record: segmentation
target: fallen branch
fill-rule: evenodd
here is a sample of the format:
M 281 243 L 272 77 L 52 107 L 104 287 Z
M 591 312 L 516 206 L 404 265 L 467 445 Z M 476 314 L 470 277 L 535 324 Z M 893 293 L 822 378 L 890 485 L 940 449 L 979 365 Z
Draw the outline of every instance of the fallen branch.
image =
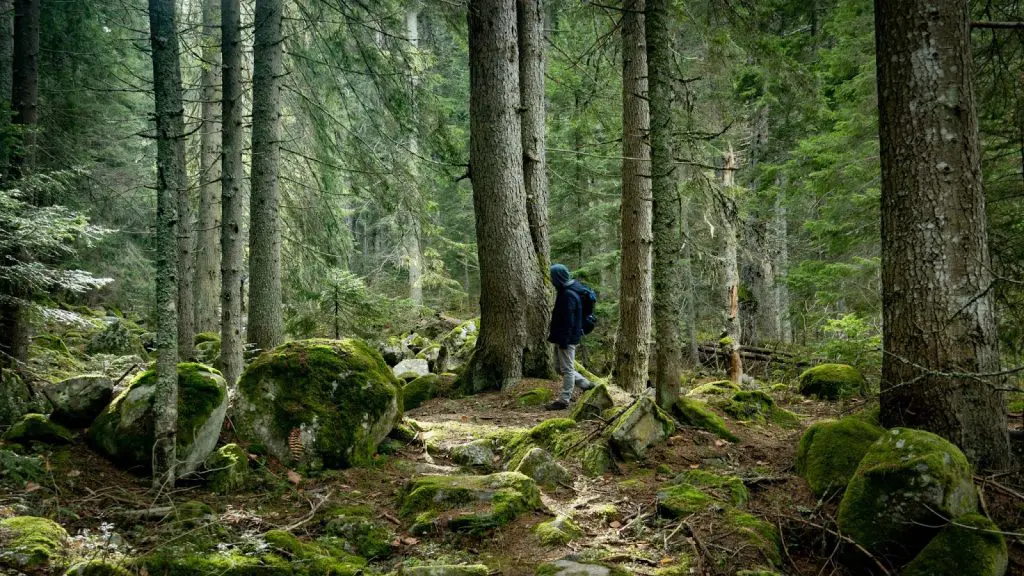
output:
M 844 535 L 837 531 L 827 527 L 802 518 L 790 516 L 782 516 L 788 519 L 797 521 L 824 531 L 835 536 L 844 542 L 850 544 L 873 562 L 879 569 L 884 574 L 888 576 L 892 576 L 892 572 L 886 568 L 882 562 L 874 555 L 861 545 L 849 537 Z

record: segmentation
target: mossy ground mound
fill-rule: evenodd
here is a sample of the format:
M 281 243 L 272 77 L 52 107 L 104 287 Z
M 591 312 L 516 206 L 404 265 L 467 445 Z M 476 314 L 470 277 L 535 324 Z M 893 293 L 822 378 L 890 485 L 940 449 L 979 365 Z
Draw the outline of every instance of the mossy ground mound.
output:
M 131 572 L 119 564 L 100 559 L 94 559 L 75 564 L 65 572 L 65 576 L 131 576 Z
M 799 426 L 800 420 L 798 416 L 776 405 L 773 398 L 764 392 L 743 390 L 743 391 L 734 392 L 728 400 L 719 401 L 717 405 L 727 414 L 738 420 L 760 423 L 772 423 L 784 427 L 794 427 Z
M 848 485 L 838 511 L 838 525 L 841 531 L 873 553 L 889 557 L 896 561 L 908 560 L 924 547 L 936 532 L 928 526 L 942 525 L 943 519 L 976 512 L 978 503 L 971 468 L 964 455 L 956 446 L 934 434 L 918 430 L 895 428 L 885 433 L 869 448 Z
M 26 414 L 17 422 L 2 436 L 2 441 L 26 445 L 33 443 L 54 444 L 66 444 L 72 442 L 73 434 L 62 426 L 51 421 L 48 417 L 41 414 Z
M 740 390 L 739 386 L 727 380 L 708 382 L 697 386 L 690 390 L 686 395 L 690 397 L 719 396 L 728 395 Z
M 579 399 L 573 407 L 570 417 L 577 421 L 592 419 L 598 419 L 604 411 L 613 407 L 614 403 L 605 384 L 596 384 L 594 387 L 584 393 Z
M 540 494 L 534 481 L 525 475 L 515 472 L 503 472 L 485 476 L 421 476 L 412 479 L 404 489 L 401 498 L 401 512 L 403 516 L 416 518 L 414 529 L 421 533 L 429 532 L 439 526 L 451 531 L 478 535 L 487 533 L 514 520 L 521 514 L 540 507 Z
M 332 511 L 323 531 L 328 535 L 340 539 L 344 550 L 349 553 L 372 560 L 386 558 L 392 555 L 391 542 L 394 536 L 391 531 L 374 520 L 371 509 L 358 507 L 343 508 Z
M 403 406 L 404 410 L 411 410 L 419 407 L 425 402 L 438 396 L 440 377 L 434 374 L 417 377 L 405 385 L 402 389 Z
M 796 470 L 808 483 L 813 493 L 819 497 L 844 491 L 871 445 L 884 433 L 883 429 L 857 418 L 848 417 L 838 421 L 820 421 L 809 427 L 802 437 L 797 450 L 795 464 Z
M 673 414 L 682 424 L 687 425 L 710 432 L 724 439 L 734 442 L 739 440 L 727 427 L 724 420 L 717 414 L 703 401 L 683 396 L 679 398 L 673 406 Z
M 46 571 L 56 562 L 63 551 L 68 535 L 62 527 L 54 522 L 45 518 L 30 516 L 14 516 L 0 521 L 0 568 L 7 568 L 31 573 Z
M 863 375 L 854 367 L 843 364 L 821 364 L 805 371 L 800 375 L 798 389 L 800 393 L 806 396 L 813 396 L 821 399 L 834 400 L 868 394 L 867 383 Z
M 223 494 L 245 488 L 252 480 L 249 468 L 249 462 L 248 453 L 236 444 L 232 443 L 221 447 L 212 453 L 208 458 L 205 465 L 206 470 L 204 474 L 208 486 L 215 492 Z
M 401 414 L 398 383 L 378 352 L 360 340 L 331 340 L 315 339 L 287 343 L 262 355 L 247 368 L 239 381 L 234 423 L 240 438 L 264 445 L 269 453 L 280 460 L 299 464 L 312 469 L 341 468 L 368 463 Z M 288 438 L 297 439 L 300 449 Z
M 570 518 L 563 515 L 559 515 L 554 519 L 547 522 L 540 523 L 535 527 L 534 532 L 542 544 L 546 546 L 559 546 L 564 545 L 577 538 L 582 536 L 583 532 L 579 526 Z
M 220 433 L 227 406 L 227 391 L 225 383 L 219 372 L 203 364 L 183 363 L 178 365 L 178 407 L 177 452 L 179 474 L 188 474 L 196 471 L 214 449 Z M 89 441 L 95 448 L 115 461 L 126 466 L 140 467 L 142 471 L 150 470 L 154 437 L 153 401 L 157 376 L 153 369 L 139 374 L 130 384 L 94 421 L 88 432 Z
M 552 401 L 554 395 L 550 388 L 543 387 L 539 387 L 520 394 L 516 400 L 517 404 L 522 407 L 534 407 L 544 405 Z
M 988 519 L 978 514 L 966 514 L 955 519 L 938 533 L 928 544 L 901 572 L 901 576 L 1001 576 L 1006 573 L 1008 562 L 1007 545 L 997 526 Z

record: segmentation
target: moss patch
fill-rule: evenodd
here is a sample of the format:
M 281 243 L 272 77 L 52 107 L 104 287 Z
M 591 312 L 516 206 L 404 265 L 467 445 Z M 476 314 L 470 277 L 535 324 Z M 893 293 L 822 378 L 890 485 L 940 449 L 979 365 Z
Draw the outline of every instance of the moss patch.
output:
M 686 395 L 691 397 L 700 396 L 718 396 L 727 395 L 740 390 L 739 386 L 728 380 L 722 380 L 705 383 L 697 386 L 689 391 Z
M 404 410 L 411 410 L 417 408 L 427 401 L 438 396 L 440 376 L 429 374 L 428 375 L 417 377 L 410 382 L 402 389 L 403 404 Z
M 571 418 L 577 421 L 592 419 L 599 419 L 602 413 L 614 406 L 614 402 L 609 393 L 606 385 L 602 384 L 597 384 L 582 395 L 571 411 Z
M 114 563 L 98 559 L 94 559 L 76 564 L 66 571 L 65 576 L 131 576 L 130 572 L 122 566 Z
M 211 454 L 206 463 L 206 480 L 209 487 L 215 492 L 223 494 L 243 488 L 251 480 L 249 472 L 249 460 L 247 452 L 236 444 L 232 443 L 223 446 Z
M 47 444 L 66 444 L 72 441 L 73 435 L 70 431 L 60 425 L 50 421 L 46 416 L 39 414 L 26 414 L 5 433 L 2 438 L 5 442 L 17 443 L 26 445 L 35 442 Z
M 483 534 L 510 522 L 523 513 L 540 507 L 540 494 L 534 481 L 522 474 L 514 472 L 505 472 L 484 476 L 421 476 L 411 480 L 402 493 L 400 513 L 408 517 L 416 516 L 416 524 L 446 520 L 448 529 L 453 531 L 474 534 Z M 430 514 L 431 518 L 419 518 L 424 513 Z
M 550 521 L 541 523 L 535 527 L 534 532 L 542 544 L 546 546 L 557 546 L 564 545 L 577 538 L 583 535 L 583 533 L 579 526 L 569 517 L 561 515 Z
M 799 417 L 792 413 L 775 405 L 774 398 L 761 391 L 744 391 L 734 392 L 730 399 L 719 404 L 720 408 L 729 415 L 739 420 L 761 423 L 771 422 L 783 427 L 797 427 L 800 422 Z
M 715 413 L 711 409 L 704 401 L 681 396 L 673 406 L 673 413 L 680 423 L 710 432 L 724 439 L 734 442 L 738 441 L 737 437 L 728 429 L 723 419 Z
M 0 521 L 0 566 L 32 572 L 45 570 L 57 561 L 68 538 L 66 531 L 58 524 L 45 518 L 29 516 L 14 516 Z
M 743 506 L 749 499 L 749 493 L 741 478 L 736 477 L 720 475 L 703 470 L 696 469 L 687 471 L 677 476 L 671 483 L 692 486 L 712 495 L 719 500 L 725 501 L 737 506 Z
M 822 399 L 834 400 L 867 394 L 867 382 L 861 373 L 854 367 L 843 364 L 821 364 L 807 370 L 800 375 L 798 389 L 800 393 L 806 396 L 812 396 Z
M 1008 561 L 1007 545 L 997 526 L 985 517 L 978 514 L 967 514 L 957 518 L 949 525 L 942 529 L 914 559 L 900 572 L 901 576 L 1000 576 L 1006 572 Z
M 860 462 L 870 447 L 884 432 L 882 428 L 852 417 L 848 417 L 838 421 L 820 421 L 809 427 L 802 437 L 797 450 L 795 464 L 797 472 L 807 481 L 815 495 L 819 497 L 843 491 L 856 471 Z
M 524 407 L 529 407 L 540 406 L 550 402 L 553 397 L 553 392 L 548 388 L 539 387 L 523 393 L 518 396 L 516 401 L 519 406 Z
M 672 484 L 662 488 L 657 494 L 657 510 L 660 515 L 667 518 L 684 518 L 701 511 L 714 502 L 712 498 L 696 487 L 686 484 Z

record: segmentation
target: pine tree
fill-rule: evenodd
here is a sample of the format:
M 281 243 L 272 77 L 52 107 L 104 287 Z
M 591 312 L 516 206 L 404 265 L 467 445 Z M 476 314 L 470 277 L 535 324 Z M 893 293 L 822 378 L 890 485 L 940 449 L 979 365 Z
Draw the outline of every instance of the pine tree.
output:
M 616 339 L 613 377 L 620 387 L 635 393 L 640 392 L 646 387 L 650 352 L 652 300 L 651 271 L 652 220 L 650 147 L 646 140 L 650 125 L 649 107 L 647 98 L 648 72 L 644 23 L 644 0 L 625 0 L 621 24 L 623 76 L 622 80 L 623 118 L 621 229 L 620 297 L 618 330 Z
M 999 377 L 986 376 L 1000 370 L 997 342 L 978 131 L 972 77 L 970 25 L 967 2 L 955 0 L 875 0 L 875 12 L 882 180 L 882 246 L 883 360 L 881 415 L 883 426 L 903 426 L 930 430 L 959 445 L 971 461 L 983 468 L 1004 469 L 1010 466 L 1006 413 Z
M 252 180 L 250 203 L 250 230 L 248 339 L 260 349 L 266 350 L 278 346 L 283 340 L 283 328 L 280 255 L 281 249 L 278 176 L 280 160 L 280 84 L 282 73 L 282 0 L 257 0 L 255 12 L 255 30 L 253 92 Z
M 177 234 L 177 198 L 187 186 L 184 146 L 184 111 L 182 103 L 179 52 L 174 0 L 149 0 L 150 33 L 152 50 L 157 148 L 157 158 L 156 319 L 157 379 L 153 401 L 155 413 L 154 428 L 155 445 L 153 449 L 153 480 L 155 489 L 173 484 L 175 479 L 178 392 L 177 381 L 178 327 L 176 306 L 178 297 Z
M 545 143 L 545 90 L 544 21 L 545 9 L 543 0 L 519 0 L 517 5 L 520 92 L 524 178 L 529 225 L 535 253 L 541 270 L 547 270 L 550 265 L 550 245 L 548 229 L 548 188 Z
M 200 193 L 197 232 L 195 276 L 195 329 L 200 332 L 219 332 L 220 320 L 218 311 L 221 256 L 220 238 L 221 116 L 221 78 L 220 33 L 220 0 L 203 0 L 202 7 L 203 28 L 202 39 L 201 111 L 202 119 L 200 139 L 199 175 Z

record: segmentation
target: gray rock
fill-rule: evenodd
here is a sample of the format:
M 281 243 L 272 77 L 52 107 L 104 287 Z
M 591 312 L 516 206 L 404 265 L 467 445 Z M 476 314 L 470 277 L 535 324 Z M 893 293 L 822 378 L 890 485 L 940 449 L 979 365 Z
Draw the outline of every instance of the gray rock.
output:
M 399 378 L 404 378 L 413 375 L 420 377 L 430 374 L 428 361 L 425 359 L 412 358 L 403 360 L 392 368 L 394 375 Z
M 86 374 L 57 382 L 47 391 L 47 395 L 53 405 L 51 420 L 66 426 L 78 428 L 88 426 L 110 402 L 113 397 L 113 382 L 104 375 L 94 374 Z
M 579 421 L 591 419 L 598 419 L 604 411 L 614 406 L 613 400 L 604 384 L 598 384 L 583 394 L 571 412 L 571 417 L 575 420 Z
M 487 576 L 490 572 L 489 568 L 484 565 L 439 565 L 435 566 L 427 566 L 405 567 L 401 570 L 401 575 L 412 576 Z
M 559 560 L 544 564 L 538 567 L 536 574 L 543 574 L 546 576 L 627 576 L 629 573 L 621 569 L 608 566 L 596 563 L 589 563 L 577 561 L 571 558 L 564 558 Z
M 495 455 L 491 448 L 491 442 L 486 440 L 478 440 L 469 443 L 454 446 L 450 449 L 449 454 L 453 462 L 462 466 L 488 468 L 492 467 L 495 459 Z
M 666 414 L 659 408 L 650 396 L 644 395 L 634 405 L 623 413 L 613 425 L 609 440 L 610 444 L 617 453 L 625 458 L 638 459 L 643 457 L 649 447 L 664 441 L 676 430 L 671 417 Z
M 532 448 L 520 463 L 516 471 L 528 476 L 542 486 L 554 487 L 571 482 L 572 476 L 569 471 L 555 460 L 550 453 L 541 448 Z

